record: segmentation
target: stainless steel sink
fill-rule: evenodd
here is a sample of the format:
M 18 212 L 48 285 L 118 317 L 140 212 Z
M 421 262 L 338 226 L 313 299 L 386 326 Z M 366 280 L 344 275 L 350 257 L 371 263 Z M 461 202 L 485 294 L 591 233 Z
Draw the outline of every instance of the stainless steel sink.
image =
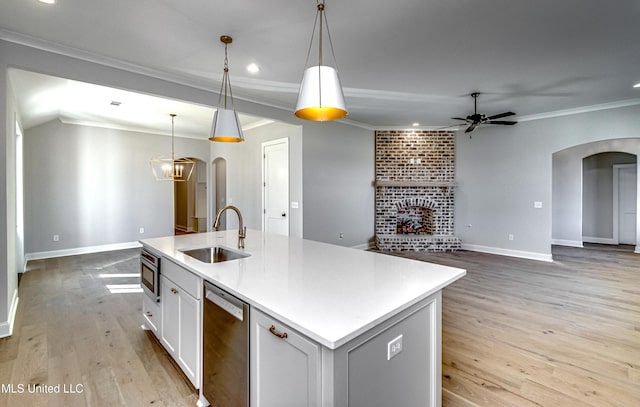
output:
M 180 250 L 186 255 L 205 263 L 216 263 L 248 257 L 251 256 L 248 254 L 234 251 L 218 246 L 208 247 L 186 250 Z

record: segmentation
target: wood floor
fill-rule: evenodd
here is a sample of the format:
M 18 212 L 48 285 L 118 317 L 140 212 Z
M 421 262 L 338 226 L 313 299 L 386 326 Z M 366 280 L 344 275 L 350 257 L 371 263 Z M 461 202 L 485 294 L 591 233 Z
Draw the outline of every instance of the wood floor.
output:
M 411 254 L 420 259 L 468 269 L 468 275 L 443 291 L 443 407 L 510 406 L 595 406 L 640 406 L 640 255 L 624 250 L 592 245 L 585 249 L 553 247 L 554 264 L 469 252 L 434 254 Z
M 19 302 L 13 336 L 0 340 L 0 385 L 0 406 L 152 406 L 195 406 L 198 396 L 151 334 L 140 329 L 142 293 L 111 293 L 107 285 L 139 284 L 139 277 L 113 277 L 117 274 L 139 273 L 139 250 L 133 250 L 92 254 L 29 262 L 29 271 L 24 274 L 19 285 Z
M 430 254 L 412 253 L 411 257 L 468 269 L 468 275 L 443 291 L 443 407 L 556 406 L 640 406 L 640 255 L 591 245 L 588 249 L 554 248 L 554 264 L 469 252 Z M 19 286 L 20 298 L 13 336 L 0 341 L 0 406 L 194 406 L 198 396 L 150 333 L 140 330 L 141 293 L 111 293 L 106 285 L 136 284 L 138 277 L 104 277 L 138 271 L 138 250 L 125 250 L 30 262 Z M 59 393 L 43 393 L 44 386 L 60 385 Z

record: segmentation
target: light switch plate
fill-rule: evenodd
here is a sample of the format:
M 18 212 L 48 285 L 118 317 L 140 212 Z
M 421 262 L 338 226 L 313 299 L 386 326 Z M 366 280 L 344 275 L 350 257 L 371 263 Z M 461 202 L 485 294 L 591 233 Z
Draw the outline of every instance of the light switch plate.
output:
M 540 201 L 534 201 L 534 208 L 538 209 L 541 208 L 542 208 L 542 202 Z

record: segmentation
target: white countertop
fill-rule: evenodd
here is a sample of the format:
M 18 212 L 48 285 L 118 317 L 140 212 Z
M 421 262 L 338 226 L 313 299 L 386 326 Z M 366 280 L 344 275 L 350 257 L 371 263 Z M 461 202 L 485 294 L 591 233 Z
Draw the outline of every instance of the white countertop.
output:
M 290 237 L 266 234 L 256 230 L 247 230 L 246 249 L 237 249 L 237 230 L 224 231 L 145 239 L 140 241 L 145 246 L 170 258 L 196 274 L 297 330 L 330 349 L 335 349 L 394 315 L 436 292 L 465 275 L 465 270 L 392 256 Z M 249 253 L 250 257 L 207 265 L 184 254 L 179 250 L 222 245 L 227 249 Z

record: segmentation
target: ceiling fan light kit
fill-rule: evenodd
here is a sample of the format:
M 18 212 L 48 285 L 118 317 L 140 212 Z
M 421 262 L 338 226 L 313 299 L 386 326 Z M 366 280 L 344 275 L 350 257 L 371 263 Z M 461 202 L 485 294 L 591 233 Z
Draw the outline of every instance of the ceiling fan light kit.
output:
M 341 85 L 338 74 L 337 68 L 323 64 L 323 27 L 326 27 L 326 33 L 329 43 L 333 60 L 335 65 L 335 56 L 328 25 L 324 12 L 325 4 L 320 2 L 317 6 L 317 12 L 304 71 L 294 114 L 301 119 L 316 121 L 327 121 L 341 119 L 348 114 Z M 318 41 L 319 45 L 318 54 L 318 65 L 308 66 L 311 53 L 316 26 L 319 26 L 318 33 Z
M 227 50 L 228 45 L 232 43 L 233 39 L 227 35 L 222 35 L 219 40 L 225 45 L 224 71 L 219 95 L 218 108 L 215 113 L 214 116 L 209 140 L 219 142 L 240 142 L 244 141 L 244 137 L 238 116 L 234 104 L 229 75 L 228 59 Z

